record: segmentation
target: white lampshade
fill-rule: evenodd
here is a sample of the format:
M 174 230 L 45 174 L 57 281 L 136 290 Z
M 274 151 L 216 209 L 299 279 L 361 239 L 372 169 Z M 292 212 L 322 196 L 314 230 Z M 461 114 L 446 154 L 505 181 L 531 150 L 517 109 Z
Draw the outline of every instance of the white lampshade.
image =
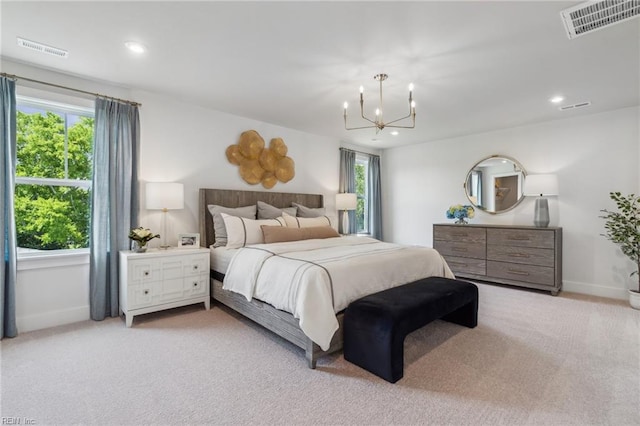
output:
M 536 175 L 530 175 L 526 176 L 524 186 L 524 195 L 529 196 L 553 196 L 559 194 L 557 176 L 554 174 L 540 174 Z
M 336 195 L 336 210 L 355 210 L 357 206 L 357 195 L 354 193 L 340 193 Z
M 162 182 L 150 182 L 146 184 L 146 209 L 151 210 L 167 210 L 184 209 L 184 186 L 182 183 Z

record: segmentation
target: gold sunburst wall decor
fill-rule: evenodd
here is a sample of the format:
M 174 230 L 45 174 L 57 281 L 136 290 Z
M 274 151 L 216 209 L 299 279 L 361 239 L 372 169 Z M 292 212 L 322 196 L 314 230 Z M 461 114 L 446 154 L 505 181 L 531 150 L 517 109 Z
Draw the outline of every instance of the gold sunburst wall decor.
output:
M 256 130 L 249 130 L 242 133 L 237 143 L 227 147 L 226 154 L 228 161 L 232 164 L 239 166 L 239 172 L 244 181 L 252 185 L 260 183 L 267 189 L 273 188 L 278 181 L 284 183 L 292 180 L 295 175 L 295 165 L 294 160 L 287 156 L 288 149 L 282 138 L 274 138 L 270 140 L 269 147 L 265 147 L 265 141 Z

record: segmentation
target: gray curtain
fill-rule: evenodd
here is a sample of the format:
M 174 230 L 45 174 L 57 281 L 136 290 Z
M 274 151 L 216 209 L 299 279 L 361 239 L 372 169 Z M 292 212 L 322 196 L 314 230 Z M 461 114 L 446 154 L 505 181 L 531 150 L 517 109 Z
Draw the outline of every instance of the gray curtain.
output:
M 129 248 L 128 232 L 131 228 L 137 226 L 138 196 L 138 179 L 137 175 L 139 135 L 139 115 L 137 106 L 111 100 L 97 99 L 95 110 L 94 152 L 93 167 L 91 235 L 90 248 L 90 307 L 91 319 L 102 320 L 106 317 L 119 315 L 118 292 L 118 261 L 119 251 Z
M 356 153 L 353 151 L 341 148 L 340 151 L 340 165 L 339 188 L 339 193 L 356 193 L 355 172 Z M 348 234 L 353 234 L 357 232 L 356 216 L 355 211 L 348 211 L 349 225 Z M 339 229 L 342 229 L 342 213 L 338 211 L 339 215 Z
M 368 168 L 368 180 L 369 184 L 367 197 L 369 201 L 369 223 L 370 233 L 373 238 L 380 240 L 382 240 L 382 216 L 380 164 L 380 157 L 373 155 L 369 157 Z
M 16 106 L 15 81 L 0 76 L 0 128 L 2 132 L 0 136 L 0 178 L 2 189 L 0 196 L 0 251 L 4 256 L 4 263 L 0 271 L 0 338 L 17 336 L 17 332 L 15 312 L 15 302 L 17 259 L 16 227 L 14 213 L 14 192 L 16 165 Z

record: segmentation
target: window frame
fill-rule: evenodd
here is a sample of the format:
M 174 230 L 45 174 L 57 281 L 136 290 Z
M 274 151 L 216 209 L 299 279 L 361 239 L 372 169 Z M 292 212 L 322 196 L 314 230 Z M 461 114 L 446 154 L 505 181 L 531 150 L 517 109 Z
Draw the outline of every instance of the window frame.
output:
M 71 114 L 88 117 L 95 119 L 95 109 L 87 106 L 74 105 L 69 103 L 64 103 L 52 100 L 22 95 L 16 95 L 16 101 L 17 107 L 27 107 L 36 108 L 63 115 L 65 123 L 65 175 L 67 178 L 48 178 L 42 177 L 20 176 L 15 175 L 14 188 L 20 185 L 61 186 L 85 189 L 90 192 L 92 189 L 92 179 L 68 179 L 68 151 L 67 153 L 68 128 L 66 115 Z M 18 260 L 23 259 L 29 259 L 44 258 L 52 260 L 59 259 L 62 257 L 77 258 L 78 255 L 83 256 L 89 253 L 90 247 L 46 250 L 42 250 L 18 247 Z M 82 99 L 78 99 L 78 103 L 85 103 Z M 20 269 L 34 269 L 25 265 L 26 267 Z M 86 231 L 90 234 L 90 229 Z

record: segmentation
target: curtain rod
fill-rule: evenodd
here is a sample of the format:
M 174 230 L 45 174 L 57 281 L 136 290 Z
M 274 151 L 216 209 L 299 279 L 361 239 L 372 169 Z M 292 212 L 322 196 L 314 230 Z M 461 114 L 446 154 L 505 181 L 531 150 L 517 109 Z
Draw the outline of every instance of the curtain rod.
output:
M 342 150 L 349 151 L 365 155 L 372 156 L 381 157 L 377 154 L 372 154 L 367 152 L 359 151 L 348 148 L 340 147 L 339 150 Z
M 129 104 L 133 106 L 140 106 L 143 104 L 136 102 L 127 100 L 113 97 L 92 92 L 82 90 L 60 85 L 55 84 L 33 79 L 5 73 L 0 73 L 0 76 L 6 77 L 10 79 L 17 80 L 22 80 L 53 87 L 85 94 L 91 95 L 102 98 L 119 101 L 125 103 Z

